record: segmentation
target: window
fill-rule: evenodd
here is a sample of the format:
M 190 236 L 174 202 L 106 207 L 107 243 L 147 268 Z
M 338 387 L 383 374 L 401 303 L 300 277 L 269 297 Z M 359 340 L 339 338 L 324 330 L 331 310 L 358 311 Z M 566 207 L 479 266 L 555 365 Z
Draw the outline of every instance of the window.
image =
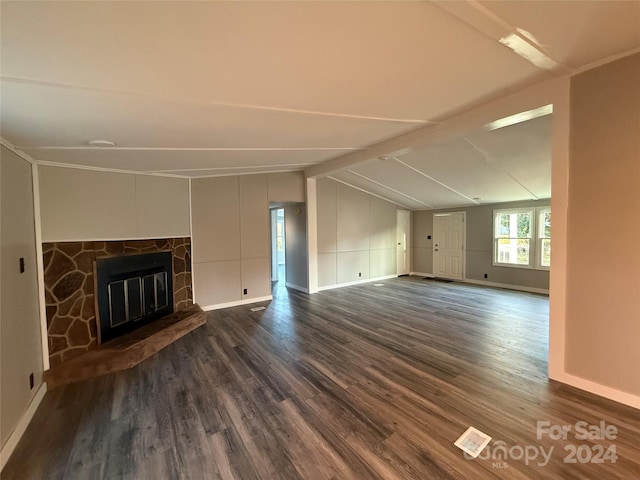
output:
M 284 250 L 284 240 L 283 223 L 282 221 L 278 221 L 276 225 L 276 229 L 277 251 L 279 252 L 283 252 Z
M 537 265 L 538 268 L 549 269 L 551 262 L 551 212 L 550 208 L 540 208 L 538 211 L 538 230 L 537 252 L 538 250 Z
M 494 265 L 510 266 L 526 268 L 548 269 L 550 265 L 551 237 L 551 211 L 549 207 L 537 208 L 531 208 L 500 210 L 494 210 Z

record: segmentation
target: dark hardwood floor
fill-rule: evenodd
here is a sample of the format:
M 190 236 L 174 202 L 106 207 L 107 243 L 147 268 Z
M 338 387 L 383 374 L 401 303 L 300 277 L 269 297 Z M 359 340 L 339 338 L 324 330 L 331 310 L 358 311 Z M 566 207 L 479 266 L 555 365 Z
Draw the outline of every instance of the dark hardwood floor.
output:
M 324 479 L 630 479 L 640 477 L 640 412 L 546 379 L 548 299 L 543 296 L 404 277 L 383 282 L 385 286 L 361 285 L 308 296 L 278 287 L 276 298 L 264 311 L 252 312 L 245 306 L 210 312 L 208 323 L 132 369 L 50 391 L 1 476 L 2 480 L 45 479 Z M 579 420 L 595 426 L 602 421 L 617 428 L 616 440 L 577 440 L 573 429 L 564 440 L 536 439 L 537 421 L 574 426 Z M 482 459 L 467 460 L 453 442 L 470 424 L 494 437 Z M 618 458 L 601 456 L 613 444 Z M 500 444 L 507 448 L 507 458 L 498 456 Z M 547 454 L 553 448 L 546 465 L 539 448 Z M 604 463 L 579 463 L 588 459 Z M 572 447 L 581 452 L 571 457 Z

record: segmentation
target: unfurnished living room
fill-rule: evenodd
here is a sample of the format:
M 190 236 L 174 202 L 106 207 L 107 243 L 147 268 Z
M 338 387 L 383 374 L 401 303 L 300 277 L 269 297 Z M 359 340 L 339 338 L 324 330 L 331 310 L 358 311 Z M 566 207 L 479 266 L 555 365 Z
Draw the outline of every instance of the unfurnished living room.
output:
M 640 474 L 640 1 L 60 1 L 1 1 L 0 6 L 0 180 L 1 184 L 0 473 L 2 480 L 47 479 L 632 479 Z

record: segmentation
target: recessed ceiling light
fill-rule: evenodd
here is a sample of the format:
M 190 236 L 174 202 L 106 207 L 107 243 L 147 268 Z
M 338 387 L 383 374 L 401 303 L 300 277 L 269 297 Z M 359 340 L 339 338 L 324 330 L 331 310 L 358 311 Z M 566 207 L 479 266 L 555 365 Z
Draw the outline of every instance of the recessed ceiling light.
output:
M 116 145 L 114 142 L 106 140 L 92 140 L 87 143 L 90 145 L 96 147 L 115 147 Z
M 550 114 L 553 112 L 553 107 L 552 103 L 547 105 L 530 110 L 522 112 L 496 120 L 484 125 L 485 129 L 490 131 L 520 123 Z

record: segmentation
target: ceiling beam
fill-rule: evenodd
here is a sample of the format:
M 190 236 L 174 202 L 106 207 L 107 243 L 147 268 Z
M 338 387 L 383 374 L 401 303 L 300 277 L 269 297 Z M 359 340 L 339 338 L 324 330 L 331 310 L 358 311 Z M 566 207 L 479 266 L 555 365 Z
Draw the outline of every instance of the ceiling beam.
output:
M 350 168 L 358 164 L 384 156 L 399 157 L 411 150 L 416 150 L 440 142 L 463 135 L 472 130 L 479 128 L 497 119 L 552 103 L 559 88 L 566 79 L 562 77 L 555 77 L 519 91 L 502 97 L 448 118 L 437 124 L 431 124 L 382 142 L 373 145 L 365 149 L 348 153 L 309 167 L 305 169 L 306 178 L 321 178 L 338 171 Z

